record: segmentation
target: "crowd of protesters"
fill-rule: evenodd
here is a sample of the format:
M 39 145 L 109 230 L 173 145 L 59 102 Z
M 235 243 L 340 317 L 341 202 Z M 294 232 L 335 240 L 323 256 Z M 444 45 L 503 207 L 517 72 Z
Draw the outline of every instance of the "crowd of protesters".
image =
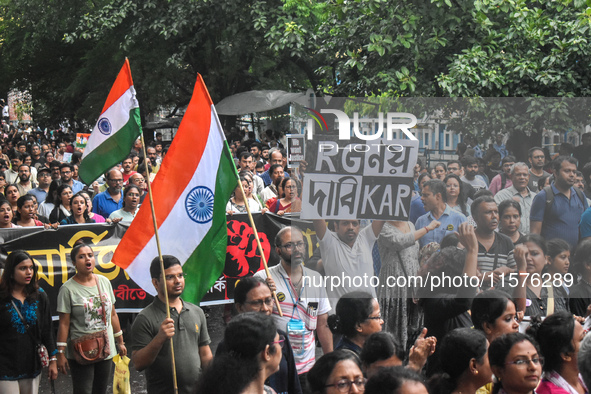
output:
M 591 307 L 591 134 L 584 134 L 582 146 L 570 149 L 567 145 L 553 158 L 539 146 L 529 149 L 527 162 L 518 162 L 507 150 L 500 135 L 487 151 L 480 148 L 471 136 L 458 146 L 458 159 L 426 168 L 420 159 L 415 168 L 415 188 L 407 221 L 313 220 L 318 245 L 315 252 L 297 225 L 281 228 L 273 242 L 279 262 L 268 270 L 238 281 L 235 290 L 234 316 L 229 320 L 222 343 L 212 352 L 205 315 L 199 307 L 182 300 L 186 279 L 179 259 L 166 255 L 162 274 L 158 258 L 153 260 L 149 272 L 158 295 L 136 318 L 130 334 L 132 367 L 146 372 L 149 393 L 172 393 L 170 337 L 175 346 L 179 393 L 501 393 L 587 393 L 591 378 L 591 340 L 585 338 Z M 76 393 L 104 393 L 111 368 L 110 357 L 127 354 L 109 282 L 94 275 L 94 252 L 82 243 L 71 252 L 76 275 L 62 287 L 58 298 L 59 326 L 57 342 L 53 339 L 47 297 L 37 284 L 36 266 L 25 252 L 13 252 L 7 260 L 0 287 L 3 339 L 0 348 L 0 392 L 37 393 L 41 365 L 33 351 L 14 362 L 16 341 L 25 341 L 33 350 L 39 341 L 47 347 L 51 380 L 60 372 L 72 374 Z M 5 198 L 0 201 L 0 228 L 132 221 L 166 152 L 160 134 L 144 154 L 139 140 L 125 160 L 92 185 L 83 185 L 77 173 L 80 156 L 68 134 L 33 131 L 5 136 L 0 157 L 0 183 Z M 260 140 L 233 129 L 227 136 L 240 181 L 226 207 L 228 215 L 249 211 L 288 215 L 300 212 L 305 163 L 288 168 L 285 135 L 268 131 Z M 74 358 L 73 339 L 106 328 L 112 354 L 99 363 L 84 365 Z M 436 286 L 390 285 L 389 279 L 440 278 L 444 276 L 469 280 L 442 282 Z M 329 286 L 331 277 L 376 277 L 381 286 L 348 284 Z M 168 294 L 172 317 L 166 318 L 164 293 Z

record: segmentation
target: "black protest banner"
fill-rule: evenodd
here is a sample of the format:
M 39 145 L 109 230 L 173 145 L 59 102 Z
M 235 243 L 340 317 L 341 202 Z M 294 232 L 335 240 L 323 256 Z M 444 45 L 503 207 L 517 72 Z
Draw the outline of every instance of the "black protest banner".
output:
M 123 270 L 111 262 L 111 257 L 128 226 L 120 223 L 116 225 L 108 224 L 92 224 L 61 226 L 56 230 L 45 230 L 39 227 L 8 229 L 1 229 L 0 233 L 3 243 L 4 252 L 9 252 L 20 249 L 26 250 L 33 258 L 38 267 L 39 284 L 47 293 L 50 299 L 53 313 L 55 316 L 57 305 L 57 297 L 60 287 L 75 274 L 75 269 L 71 262 L 70 253 L 76 242 L 82 240 L 91 245 L 95 253 L 96 261 L 96 270 L 110 280 L 116 297 L 116 307 L 119 312 L 137 312 L 150 303 L 153 297 L 136 285 Z
M 0 241 L 2 245 L 2 262 L 9 252 L 20 249 L 26 250 L 33 258 L 38 268 L 39 283 L 49 296 L 53 314 L 56 315 L 57 297 L 60 286 L 75 274 L 75 269 L 71 262 L 70 253 L 76 242 L 82 240 L 92 246 L 96 257 L 96 271 L 110 280 L 116 297 L 116 308 L 119 313 L 138 312 L 150 303 L 153 298 L 147 291 L 153 292 L 155 289 L 142 289 L 129 277 L 125 271 L 111 262 L 112 255 L 128 227 L 128 224 L 92 224 L 61 226 L 56 230 L 46 230 L 40 227 L 0 229 Z M 202 300 L 201 305 L 209 305 L 232 302 L 236 280 L 252 275 L 263 267 L 252 228 L 246 214 L 236 214 L 227 217 L 228 233 L 228 243 L 225 269 L 223 274 Z M 279 260 L 274 247 L 274 239 L 278 231 L 284 226 L 297 225 L 302 229 L 309 248 L 309 257 L 313 252 L 317 243 L 311 222 L 298 221 L 296 217 L 285 217 L 261 213 L 253 215 L 269 266 L 277 264 Z
M 357 219 L 408 220 L 413 187 L 413 172 L 418 153 L 418 141 L 410 140 L 397 140 L 387 141 L 383 139 L 368 141 L 355 138 L 344 140 L 332 135 L 316 135 L 314 140 L 307 142 L 306 151 L 307 171 L 304 179 L 301 217 L 305 219 Z
M 236 284 L 240 279 L 253 275 L 260 270 L 264 269 L 261 257 L 257 247 L 256 239 L 247 214 L 235 214 L 227 216 L 228 232 L 228 242 L 225 267 L 224 272 L 203 298 L 201 305 L 228 303 L 233 302 L 233 294 Z M 296 226 L 302 230 L 307 247 L 307 257 L 311 256 L 316 248 L 317 242 L 312 223 L 300 220 L 298 216 L 292 216 L 288 215 L 282 216 L 268 213 L 264 214 L 252 214 L 259 237 L 269 267 L 279 264 L 279 257 L 275 251 L 275 238 L 280 229 L 286 226 Z

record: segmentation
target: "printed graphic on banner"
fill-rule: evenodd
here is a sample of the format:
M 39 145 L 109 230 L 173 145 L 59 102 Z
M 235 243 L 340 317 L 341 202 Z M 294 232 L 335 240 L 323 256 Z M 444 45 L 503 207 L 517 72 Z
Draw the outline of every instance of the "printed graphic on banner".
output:
M 131 280 L 125 271 L 111 262 L 112 255 L 129 224 L 119 223 L 115 225 L 109 224 L 90 224 L 67 226 L 61 226 L 56 230 L 45 230 L 41 227 L 29 227 L 9 229 L 0 229 L 0 239 L 3 245 L 0 261 L 4 261 L 7 252 L 22 249 L 30 253 L 38 267 L 39 284 L 48 294 L 52 308 L 52 314 L 56 317 L 57 298 L 60 287 L 76 273 L 70 259 L 70 252 L 77 241 L 82 240 L 90 244 L 95 253 L 96 263 L 96 273 L 106 276 L 111 282 L 116 300 L 116 308 L 119 313 L 137 312 L 152 302 L 153 297 Z M 201 305 L 208 305 L 233 302 L 235 283 L 242 278 L 252 275 L 263 268 L 253 232 L 247 214 L 235 214 L 227 217 L 228 235 L 228 243 L 224 273 L 216 282 L 202 300 Z M 317 243 L 311 222 L 298 221 L 296 217 L 280 217 L 269 213 L 263 214 L 257 213 L 253 215 L 269 266 L 279 263 L 279 258 L 275 252 L 274 241 L 276 235 L 283 226 L 296 225 L 302 229 L 307 245 L 306 257 L 312 256 Z
M 308 141 L 306 149 L 307 172 L 304 178 L 301 219 L 359 219 L 408 220 L 413 187 L 413 170 L 417 160 L 418 150 L 418 140 L 389 140 L 364 141 L 356 138 L 345 140 L 333 135 L 316 135 L 315 141 Z
M 287 168 L 295 168 L 299 167 L 300 162 L 305 159 L 305 136 L 302 134 L 286 134 L 287 142 Z

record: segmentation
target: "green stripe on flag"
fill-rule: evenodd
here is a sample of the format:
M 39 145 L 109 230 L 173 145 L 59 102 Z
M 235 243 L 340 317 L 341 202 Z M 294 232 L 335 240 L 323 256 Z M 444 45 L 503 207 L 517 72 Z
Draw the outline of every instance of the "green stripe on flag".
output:
M 107 171 L 123 160 L 130 152 L 134 141 L 140 136 L 141 130 L 141 122 L 139 108 L 134 108 L 130 110 L 130 116 L 129 121 L 109 138 L 104 141 L 85 157 L 80 164 L 79 175 L 83 183 L 89 185 Z
M 214 205 L 212 226 L 199 245 L 185 263 L 183 269 L 187 276 L 187 282 L 183 294 L 183 299 L 187 301 L 198 305 L 203 297 L 221 275 L 225 266 L 227 241 L 226 205 L 237 184 L 236 168 L 225 141 L 221 156 L 216 178 L 216 185 L 214 195 Z

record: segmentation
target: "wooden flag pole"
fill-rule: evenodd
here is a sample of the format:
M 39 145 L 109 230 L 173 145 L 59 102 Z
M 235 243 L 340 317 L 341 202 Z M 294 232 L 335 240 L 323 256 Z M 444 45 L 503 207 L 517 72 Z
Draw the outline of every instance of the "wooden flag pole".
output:
M 148 179 L 146 181 L 148 185 L 148 193 L 152 216 L 155 237 L 160 265 L 165 299 L 167 319 L 171 319 L 170 313 L 170 309 L 168 293 L 162 254 L 160 243 L 157 223 L 155 211 L 151 186 L 150 175 L 152 163 L 150 163 L 150 169 L 146 161 L 148 158 L 143 134 L 143 130 L 140 134 L 144 156 L 144 163 L 146 166 L 146 171 Z M 173 340 L 171 336 L 170 343 L 172 365 L 174 393 L 178 394 L 178 389 L 175 360 Z
M 235 172 L 236 176 L 238 185 L 244 197 L 245 205 L 251 226 L 253 230 L 255 238 L 257 242 L 258 250 L 261 256 L 264 266 L 265 272 L 268 278 L 272 277 L 271 276 L 261 243 L 258 234 L 254 220 L 252 216 L 246 195 L 243 188 L 235 165 L 234 164 Z M 275 305 L 276 305 L 279 316 L 283 317 L 283 313 L 278 300 L 276 293 L 276 291 L 272 291 L 272 295 L 275 301 Z M 226 141 L 225 147 L 229 150 L 229 148 Z

